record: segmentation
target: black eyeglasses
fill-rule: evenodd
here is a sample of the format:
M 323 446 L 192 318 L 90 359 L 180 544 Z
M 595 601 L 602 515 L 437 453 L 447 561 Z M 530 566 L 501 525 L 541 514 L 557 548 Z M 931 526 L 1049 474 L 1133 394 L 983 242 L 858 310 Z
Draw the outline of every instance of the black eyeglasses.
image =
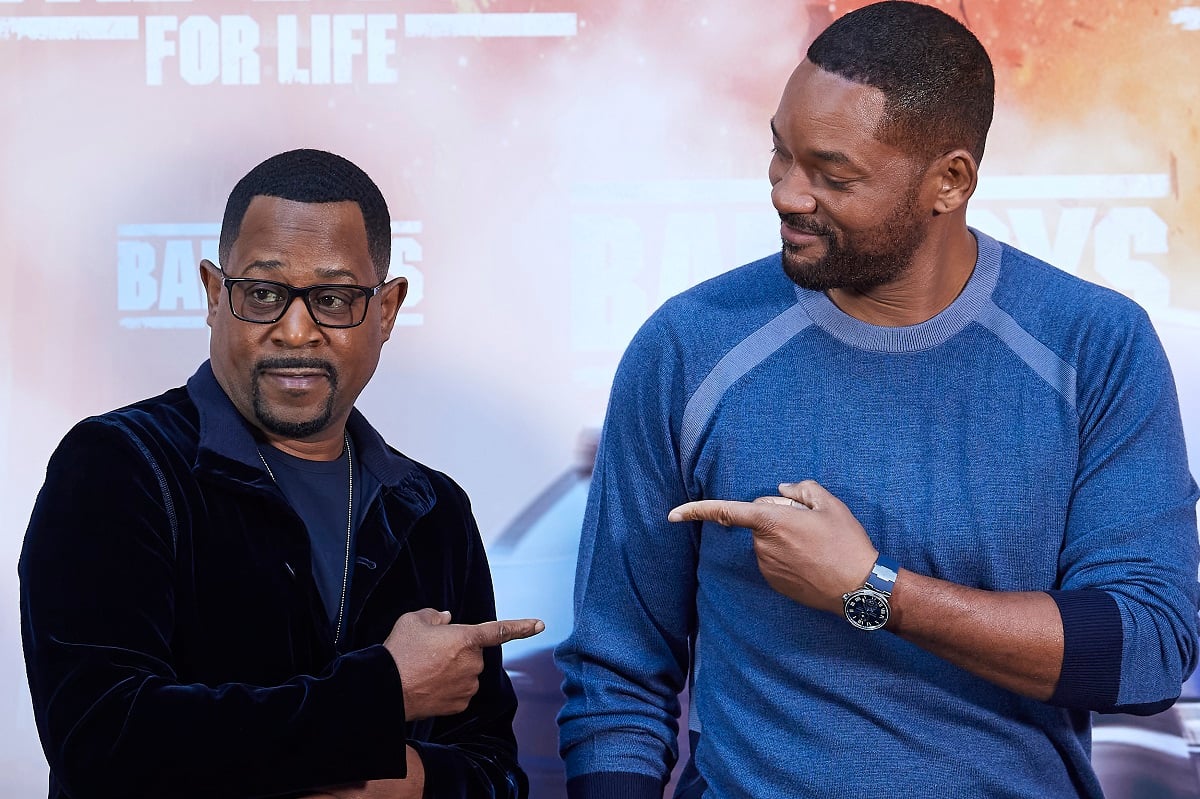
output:
M 373 287 L 345 284 L 319 284 L 301 287 L 296 287 L 283 283 L 253 278 L 239 278 L 223 277 L 223 284 L 228 290 L 231 310 L 234 316 L 242 321 L 259 324 L 271 324 L 279 321 L 297 297 L 302 299 L 311 317 L 317 325 L 332 328 L 350 328 L 360 325 L 365 319 L 369 301 L 385 285 L 384 281 Z

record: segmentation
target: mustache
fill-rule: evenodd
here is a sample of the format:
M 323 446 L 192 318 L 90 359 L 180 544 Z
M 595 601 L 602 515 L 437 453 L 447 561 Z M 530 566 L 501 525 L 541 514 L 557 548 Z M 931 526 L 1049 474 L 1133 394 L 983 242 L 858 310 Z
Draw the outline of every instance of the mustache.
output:
M 833 237 L 833 230 L 820 224 L 813 220 L 810 216 L 802 214 L 779 214 L 780 218 L 783 223 L 790 228 L 808 234 L 829 237 Z
M 317 358 L 294 358 L 275 357 L 261 359 L 255 363 L 254 370 L 256 375 L 272 369 L 309 369 L 322 371 L 335 385 L 337 380 L 337 369 L 332 363 L 326 360 Z

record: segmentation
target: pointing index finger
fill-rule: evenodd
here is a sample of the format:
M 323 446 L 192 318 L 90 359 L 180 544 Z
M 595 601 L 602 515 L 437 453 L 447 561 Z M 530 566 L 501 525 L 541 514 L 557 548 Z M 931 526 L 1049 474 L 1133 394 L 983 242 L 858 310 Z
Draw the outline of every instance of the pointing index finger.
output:
M 681 505 L 671 510 L 668 515 L 668 520 L 673 522 L 690 521 L 712 521 L 728 527 L 759 528 L 776 516 L 769 503 L 754 503 L 725 500 L 699 500 Z
M 519 619 L 517 620 L 496 620 L 473 625 L 472 630 L 474 644 L 481 648 L 496 646 L 517 639 L 527 638 L 542 632 L 546 627 L 540 619 Z

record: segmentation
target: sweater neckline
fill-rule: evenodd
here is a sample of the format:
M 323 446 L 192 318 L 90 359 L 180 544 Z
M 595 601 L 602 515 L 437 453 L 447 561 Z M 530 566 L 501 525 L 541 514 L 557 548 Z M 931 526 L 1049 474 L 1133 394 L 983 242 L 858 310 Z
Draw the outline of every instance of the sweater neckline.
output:
M 822 292 L 795 287 L 798 300 L 814 324 L 844 344 L 863 350 L 894 353 L 924 351 L 944 343 L 978 318 L 982 309 L 989 305 L 999 277 L 1002 250 L 999 241 L 971 228 L 977 242 L 977 260 L 971 275 L 962 291 L 952 303 L 932 318 L 916 325 L 896 327 L 877 326 L 851 316 L 840 309 Z

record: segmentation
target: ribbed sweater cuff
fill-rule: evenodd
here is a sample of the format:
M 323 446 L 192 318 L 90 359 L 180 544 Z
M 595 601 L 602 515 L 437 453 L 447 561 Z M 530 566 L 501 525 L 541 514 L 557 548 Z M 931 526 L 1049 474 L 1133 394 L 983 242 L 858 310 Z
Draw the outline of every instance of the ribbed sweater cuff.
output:
M 606 772 L 580 775 L 567 780 L 567 799 L 663 799 L 663 782 L 658 778 L 642 774 L 621 772 Z
M 1064 632 L 1064 649 L 1061 673 L 1050 703 L 1061 707 L 1106 711 L 1116 706 L 1120 686 L 1123 634 L 1120 612 L 1115 600 L 1108 592 L 1096 589 L 1047 592 L 1058 606 Z

